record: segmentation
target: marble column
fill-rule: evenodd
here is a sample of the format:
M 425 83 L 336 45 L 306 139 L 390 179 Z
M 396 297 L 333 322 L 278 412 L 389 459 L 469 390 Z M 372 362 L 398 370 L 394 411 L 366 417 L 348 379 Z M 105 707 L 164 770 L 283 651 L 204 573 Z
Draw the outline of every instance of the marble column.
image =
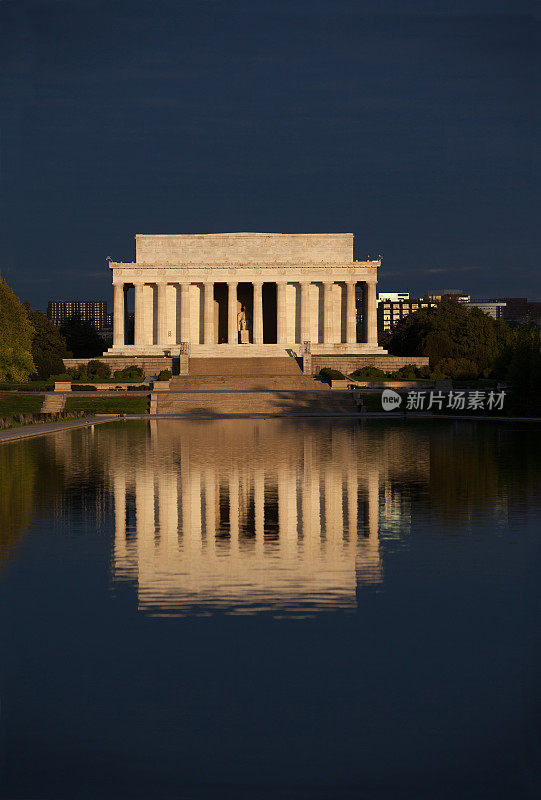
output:
M 144 334 L 145 330 L 144 323 L 144 283 L 137 283 L 135 286 L 134 327 L 134 345 L 144 345 Z
M 356 315 L 355 292 L 355 282 L 347 282 L 346 286 L 347 290 L 346 305 L 346 343 L 356 343 L 357 339 L 356 328 Z
M 301 342 L 310 341 L 310 282 L 301 282 L 301 325 L 300 338 Z
M 363 339 L 364 343 L 377 345 L 377 311 L 376 288 L 376 282 L 370 281 L 363 284 Z
M 237 282 L 228 282 L 228 345 L 238 344 L 237 297 Z
M 206 282 L 204 285 L 204 345 L 211 345 L 215 343 L 214 330 L 214 282 Z
M 332 292 L 333 288 L 333 282 L 324 282 L 324 343 L 328 344 L 333 342 L 333 324 L 334 320 L 333 309 L 333 296 Z
M 277 282 L 277 343 L 282 344 L 286 343 L 286 282 Z
M 262 292 L 262 283 L 253 283 L 253 344 L 263 344 L 263 315 Z
M 182 283 L 180 286 L 181 318 L 181 327 L 180 342 L 190 342 L 191 338 L 190 333 L 190 283 Z
M 165 347 L 168 343 L 168 331 L 167 308 L 167 283 L 158 283 L 157 312 L 158 317 L 157 324 L 157 344 Z
M 122 347 L 125 342 L 125 300 L 124 283 L 114 283 L 114 303 L 113 326 L 113 347 Z

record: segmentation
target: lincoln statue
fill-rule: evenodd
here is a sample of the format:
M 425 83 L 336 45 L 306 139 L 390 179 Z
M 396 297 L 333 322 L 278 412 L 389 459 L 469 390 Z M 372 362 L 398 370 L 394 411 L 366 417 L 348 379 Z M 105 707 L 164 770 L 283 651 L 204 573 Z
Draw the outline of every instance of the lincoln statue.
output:
M 114 288 L 114 337 L 110 355 L 175 355 L 187 349 L 195 356 L 278 355 L 299 354 L 308 343 L 314 354 L 375 354 L 384 352 L 377 344 L 376 289 L 379 260 L 357 261 L 353 260 L 353 233 L 313 234 L 228 233 L 224 234 L 154 235 L 136 234 L 136 262 L 125 263 L 110 261 Z M 134 293 L 134 333 L 127 338 L 128 294 Z M 362 285 L 362 334 L 357 336 L 356 287 Z

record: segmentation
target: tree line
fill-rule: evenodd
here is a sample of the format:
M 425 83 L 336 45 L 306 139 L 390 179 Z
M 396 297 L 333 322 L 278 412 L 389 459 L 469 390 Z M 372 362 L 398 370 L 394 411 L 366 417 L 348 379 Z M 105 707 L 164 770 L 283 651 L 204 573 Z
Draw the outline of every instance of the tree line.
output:
M 449 297 L 442 300 L 437 306 L 421 309 L 398 321 L 391 331 L 383 336 L 380 342 L 392 355 L 405 356 L 429 356 L 431 377 L 460 380 L 492 378 L 508 383 L 513 391 L 515 407 L 525 411 L 541 410 L 541 347 L 540 328 L 535 324 L 508 323 L 491 317 L 479 309 L 469 307 L 455 298 Z
M 42 312 L 32 309 L 28 302 L 23 302 L 13 291 L 4 278 L 0 277 L 0 382 L 25 382 L 31 379 L 47 380 L 50 376 L 65 372 L 63 359 L 73 357 L 89 357 L 101 355 L 106 347 L 105 343 L 92 326 L 78 315 L 73 316 L 58 329 Z

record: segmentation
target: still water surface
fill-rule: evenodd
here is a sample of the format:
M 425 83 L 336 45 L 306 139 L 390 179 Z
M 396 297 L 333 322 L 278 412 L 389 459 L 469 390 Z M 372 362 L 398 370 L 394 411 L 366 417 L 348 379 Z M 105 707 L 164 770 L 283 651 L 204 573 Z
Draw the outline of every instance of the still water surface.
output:
M 539 797 L 541 785 L 541 642 L 539 634 L 541 587 L 541 431 L 525 424 L 372 422 L 365 423 L 220 420 L 117 423 L 4 445 L 0 449 L 1 793 L 8 798 L 382 798 Z

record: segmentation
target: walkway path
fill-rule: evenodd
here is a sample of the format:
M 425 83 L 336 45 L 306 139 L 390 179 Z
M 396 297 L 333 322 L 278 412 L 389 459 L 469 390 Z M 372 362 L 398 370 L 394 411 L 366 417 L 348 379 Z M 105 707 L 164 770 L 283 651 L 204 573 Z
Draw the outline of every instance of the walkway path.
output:
M 108 415 L 106 416 L 97 416 L 81 419 L 30 425 L 13 428 L 0 431 L 0 443 L 10 441 L 23 439 L 72 429 L 88 427 L 95 424 L 101 424 L 122 418 L 117 415 Z

